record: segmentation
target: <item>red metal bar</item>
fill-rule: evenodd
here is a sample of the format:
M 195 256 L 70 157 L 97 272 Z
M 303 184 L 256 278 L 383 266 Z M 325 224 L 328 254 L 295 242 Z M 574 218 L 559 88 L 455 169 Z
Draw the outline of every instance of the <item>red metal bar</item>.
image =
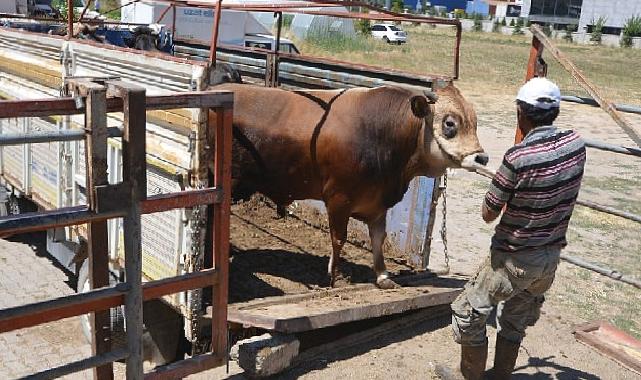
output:
M 175 38 L 176 28 L 176 18 L 177 8 L 174 3 L 173 5 L 172 18 L 172 26 L 171 28 L 172 38 Z
M 86 157 L 88 200 L 91 208 L 95 211 L 97 203 L 95 188 L 108 184 L 107 171 L 107 138 L 106 87 L 90 82 L 78 84 L 89 90 L 86 102 L 87 108 L 85 119 L 86 137 Z M 103 288 L 109 286 L 109 262 L 107 221 L 97 221 L 88 225 L 88 270 L 91 289 Z M 90 315 L 91 332 L 93 337 L 92 342 L 92 355 L 96 356 L 111 352 L 110 316 L 109 311 L 97 311 Z M 99 380 L 108 380 L 113 379 L 113 366 L 110 362 L 93 369 L 94 377 Z
M 145 374 L 145 380 L 168 380 L 181 379 L 193 374 L 207 370 L 216 367 L 220 366 L 224 363 L 225 357 L 214 353 L 206 353 L 165 366 L 157 367 L 151 371 Z
M 525 82 L 529 81 L 531 79 L 535 76 L 538 60 L 542 53 L 544 48 L 539 39 L 535 35 L 532 38 L 532 44 L 528 61 Z M 522 129 L 522 125 L 518 125 L 515 134 L 515 145 L 521 142 L 525 136 Z
M 212 353 L 217 356 L 227 355 L 227 326 L 228 280 L 230 221 L 231 191 L 231 157 L 232 133 L 231 133 L 233 118 L 232 109 L 209 113 L 209 130 L 216 129 L 215 141 L 214 186 L 224 190 L 222 203 L 213 205 L 213 265 L 219 272 L 219 282 L 212 289 Z
M 462 36 L 462 26 L 460 23 L 456 25 L 456 39 L 454 51 L 454 58 L 453 79 L 458 79 L 460 75 L 460 48 Z
M 215 10 L 215 17 L 214 22 L 212 25 L 212 39 L 210 47 L 209 62 L 214 68 L 216 64 L 216 51 L 218 43 L 219 28 L 222 9 L 222 0 L 218 0 Z
M 74 99 L 70 98 L 46 98 L 42 99 L 22 100 L 6 100 L 0 101 L 0 118 L 31 117 L 57 115 L 68 115 L 81 114 L 85 113 L 85 107 L 77 108 Z M 147 110 L 176 109 L 181 108 L 230 108 L 233 103 L 233 94 L 226 91 L 203 91 L 199 92 L 186 92 L 177 94 L 165 95 L 148 96 L 146 100 L 146 106 Z M 123 103 L 121 98 L 107 98 L 107 112 L 120 112 L 123 108 Z
M 186 208 L 193 207 L 200 205 L 220 203 L 223 198 L 223 191 L 216 188 L 207 188 L 209 189 L 190 190 L 177 193 L 162 194 L 151 197 L 141 203 L 141 209 L 143 214 L 147 214 L 166 211 L 179 208 Z
M 109 309 L 123 304 L 125 294 L 128 290 L 126 283 L 121 283 L 115 287 L 98 289 L 45 301 L 8 309 L 0 310 L 0 333 L 16 330 L 96 311 Z M 209 269 L 161 280 L 143 283 L 143 300 L 148 300 L 197 288 L 202 288 L 216 284 L 220 280 L 216 269 Z
M 171 4 L 164 10 L 156 21 L 156 24 L 160 24 L 162 20 L 166 14 L 169 10 L 174 8 L 176 6 L 173 4 Z
M 106 212 L 97 214 L 89 210 L 88 206 L 76 206 L 37 213 L 27 213 L 20 215 L 0 218 L 0 237 L 9 236 L 14 234 L 46 230 L 52 228 L 98 222 L 124 216 L 126 212 L 125 209 Z M 183 196 L 181 192 L 151 196 L 140 202 L 142 213 L 152 213 L 185 207 L 192 207 L 198 204 L 220 203 L 222 197 L 219 189 L 187 190 Z M 184 204 L 173 200 L 173 198 L 181 199 Z
M 67 39 L 69 40 L 73 38 L 73 27 L 74 13 L 73 0 L 67 0 Z

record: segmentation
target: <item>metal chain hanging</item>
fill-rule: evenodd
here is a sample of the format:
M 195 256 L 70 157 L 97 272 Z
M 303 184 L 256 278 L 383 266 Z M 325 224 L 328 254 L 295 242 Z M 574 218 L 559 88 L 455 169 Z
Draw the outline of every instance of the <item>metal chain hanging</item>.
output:
M 445 172 L 442 177 L 442 179 L 439 187 L 441 192 L 442 200 L 442 221 L 440 230 L 440 234 L 444 249 L 445 269 L 445 274 L 449 274 L 450 270 L 447 236 L 447 172 Z

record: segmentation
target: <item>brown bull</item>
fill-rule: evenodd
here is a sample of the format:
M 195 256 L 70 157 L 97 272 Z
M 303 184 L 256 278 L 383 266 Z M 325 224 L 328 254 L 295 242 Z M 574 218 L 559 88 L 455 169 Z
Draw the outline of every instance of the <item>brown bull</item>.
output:
M 281 208 L 296 200 L 309 199 L 323 200 L 327 208 L 333 250 L 329 262 L 328 270 L 333 286 L 340 252 L 346 240 L 348 220 L 352 216 L 368 225 L 378 286 L 384 288 L 397 286 L 388 278 L 382 250 L 386 232 L 386 211 L 401 200 L 411 180 L 417 176 L 441 176 L 447 168 L 486 163 L 487 159 L 476 135 L 476 116 L 472 107 L 453 85 L 437 91 L 438 102 L 435 95 L 397 87 L 361 88 L 344 90 L 294 91 L 231 83 L 216 86 L 216 89 L 233 91 L 235 95 L 232 191 L 235 199 L 243 199 L 258 191 L 270 198 Z

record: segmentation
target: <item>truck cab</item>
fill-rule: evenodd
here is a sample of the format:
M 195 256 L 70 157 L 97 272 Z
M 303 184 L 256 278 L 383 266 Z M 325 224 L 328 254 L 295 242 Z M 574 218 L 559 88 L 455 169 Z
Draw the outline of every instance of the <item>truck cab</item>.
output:
M 245 36 L 244 47 L 253 48 L 258 48 L 268 50 L 273 50 L 276 42 L 276 38 L 272 35 L 268 34 L 248 34 Z M 281 37 L 280 42 L 280 46 L 279 51 L 284 53 L 295 54 L 300 54 L 300 52 L 293 42 L 291 40 Z

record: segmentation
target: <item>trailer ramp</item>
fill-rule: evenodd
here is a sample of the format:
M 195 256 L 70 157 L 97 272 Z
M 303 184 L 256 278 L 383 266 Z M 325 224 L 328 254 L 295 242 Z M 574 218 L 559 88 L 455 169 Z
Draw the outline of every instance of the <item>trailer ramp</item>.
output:
M 462 290 L 464 279 L 453 277 L 431 277 L 427 274 L 399 278 L 398 282 L 405 286 L 397 289 L 381 290 L 370 284 L 362 284 L 302 294 L 272 297 L 230 305 L 228 320 L 246 327 L 254 327 L 282 333 L 298 333 L 337 325 L 345 323 L 398 314 L 430 307 L 450 304 Z

